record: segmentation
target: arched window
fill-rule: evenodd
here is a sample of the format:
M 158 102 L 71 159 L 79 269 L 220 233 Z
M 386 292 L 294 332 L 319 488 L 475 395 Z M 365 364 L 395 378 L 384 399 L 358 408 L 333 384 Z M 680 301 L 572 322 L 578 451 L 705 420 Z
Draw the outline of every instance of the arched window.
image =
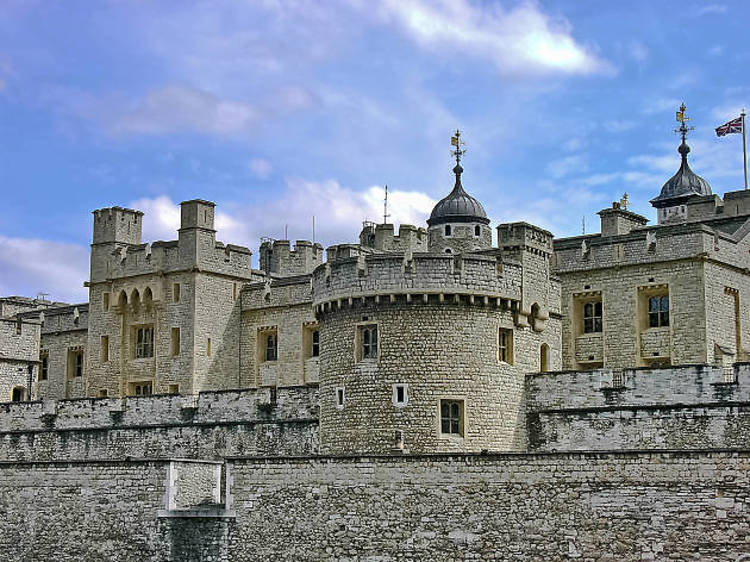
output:
M 479 225 L 476 225 L 474 229 L 474 234 L 477 238 L 478 237 L 481 235 L 481 229 Z
M 26 400 L 26 388 L 24 387 L 18 386 L 13 388 L 12 393 L 12 402 L 20 402 Z
M 445 225 L 444 232 L 445 232 L 445 236 L 451 236 L 452 234 L 452 229 L 451 225 Z

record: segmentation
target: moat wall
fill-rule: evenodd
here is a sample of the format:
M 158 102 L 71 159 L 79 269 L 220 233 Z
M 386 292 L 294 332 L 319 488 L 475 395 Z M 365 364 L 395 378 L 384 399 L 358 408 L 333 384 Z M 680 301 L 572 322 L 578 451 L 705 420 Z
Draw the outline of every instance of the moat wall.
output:
M 169 487 L 167 475 L 176 463 L 158 460 L 0 464 L 0 497 L 5 517 L 0 518 L 0 559 L 33 561 L 63 560 L 239 562 L 259 560 L 494 560 L 657 560 L 734 561 L 750 552 L 750 451 L 655 452 L 400 456 L 233 459 L 227 463 L 230 501 L 218 506 L 200 506 L 193 511 L 165 510 Z M 205 470 L 191 471 L 177 484 L 205 489 Z

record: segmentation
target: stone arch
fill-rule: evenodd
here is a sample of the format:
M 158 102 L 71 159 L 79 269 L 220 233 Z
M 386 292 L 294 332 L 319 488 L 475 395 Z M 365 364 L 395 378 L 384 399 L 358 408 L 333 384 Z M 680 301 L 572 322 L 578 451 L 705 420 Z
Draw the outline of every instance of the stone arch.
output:
M 550 356 L 550 349 L 547 343 L 542 343 L 540 347 L 540 372 L 549 372 Z
M 120 308 L 121 308 L 125 307 L 128 303 L 128 298 L 127 294 L 125 290 L 121 290 L 119 294 L 117 303 Z
M 13 387 L 11 394 L 11 400 L 14 402 L 19 402 L 26 401 L 27 388 L 20 385 L 18 385 Z
M 143 299 L 142 299 L 144 304 L 151 304 L 153 300 L 153 293 L 152 289 L 148 286 L 147 286 L 143 293 Z
M 130 299 L 130 303 L 134 310 L 138 310 L 141 304 L 141 300 L 140 293 L 136 287 L 131 292 Z

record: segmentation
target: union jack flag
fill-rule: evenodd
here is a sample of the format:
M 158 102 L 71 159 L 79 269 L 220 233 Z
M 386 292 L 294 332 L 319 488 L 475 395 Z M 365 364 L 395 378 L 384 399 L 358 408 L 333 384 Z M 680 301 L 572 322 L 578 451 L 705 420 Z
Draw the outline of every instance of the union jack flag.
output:
M 728 134 L 739 133 L 743 133 L 743 122 L 742 117 L 737 117 L 739 118 L 734 119 L 715 129 L 716 133 L 718 137 L 724 136 Z

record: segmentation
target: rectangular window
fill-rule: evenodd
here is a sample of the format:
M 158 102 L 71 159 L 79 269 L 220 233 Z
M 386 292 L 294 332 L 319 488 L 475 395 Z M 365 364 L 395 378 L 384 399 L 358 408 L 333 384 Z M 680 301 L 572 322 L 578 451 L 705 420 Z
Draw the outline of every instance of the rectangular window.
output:
M 378 325 L 371 325 L 359 326 L 359 344 L 360 342 L 359 357 L 360 360 L 367 359 L 377 359 L 378 355 L 378 347 L 379 343 L 378 338 Z
M 669 313 L 669 295 L 662 295 L 660 296 L 653 296 L 648 298 L 648 306 L 649 328 L 669 326 L 670 322 Z
M 406 384 L 393 384 L 393 404 L 398 407 L 406 406 L 408 402 L 407 385 Z
M 154 337 L 153 326 L 142 326 L 134 329 L 135 333 L 135 347 L 134 351 L 136 359 L 153 357 L 153 345 Z
M 462 437 L 464 433 L 464 400 L 440 400 L 440 430 L 442 435 L 453 435 Z
M 170 394 L 174 395 L 179 394 L 179 385 L 177 384 L 170 384 L 168 388 L 169 388 L 169 394 Z
M 345 401 L 345 388 L 343 387 L 337 387 L 336 390 L 336 405 L 338 409 L 342 409 L 344 407 Z
M 181 287 L 179 283 L 174 283 L 173 286 L 173 302 L 178 303 L 176 302 L 180 302 L 181 291 Z
M 276 361 L 278 356 L 278 340 L 276 332 L 265 333 L 265 361 Z
M 20 319 L 18 319 L 16 323 L 16 333 L 17 335 L 21 335 L 22 333 L 22 320 Z
M 109 362 L 109 339 L 107 335 L 103 335 L 101 338 L 101 353 L 100 357 L 102 362 Z
M 48 351 L 42 351 L 40 354 L 41 365 L 40 372 L 40 380 L 48 380 L 49 372 L 49 355 Z
M 233 283 L 233 294 L 232 298 L 234 302 L 235 301 L 237 300 L 237 283 Z
M 311 334 L 311 357 L 318 357 L 320 352 L 319 333 L 319 329 L 314 329 Z
M 602 301 L 597 301 L 595 302 L 588 302 L 583 304 L 583 320 L 584 324 L 583 329 L 583 333 L 597 333 L 602 332 Z
M 211 338 L 207 338 L 206 352 L 207 356 L 211 356 L 212 351 L 211 346 Z
M 102 296 L 102 310 L 104 311 L 108 311 L 110 306 L 110 293 L 108 292 L 104 292 Z
M 75 368 L 74 375 L 76 377 L 82 377 L 83 373 L 83 351 L 78 351 L 75 355 L 75 365 L 74 370 Z
M 98 396 L 100 398 L 105 398 L 108 396 L 108 392 L 107 389 L 101 389 L 100 391 L 99 389 Z
M 171 330 L 171 356 L 178 356 L 180 353 L 181 342 L 180 341 L 180 327 L 172 327 Z
M 504 328 L 499 328 L 498 335 L 498 358 L 501 363 L 513 364 L 513 333 L 512 329 Z
M 152 381 L 144 381 L 142 382 L 130 383 L 130 396 L 147 396 L 153 394 L 152 387 Z

